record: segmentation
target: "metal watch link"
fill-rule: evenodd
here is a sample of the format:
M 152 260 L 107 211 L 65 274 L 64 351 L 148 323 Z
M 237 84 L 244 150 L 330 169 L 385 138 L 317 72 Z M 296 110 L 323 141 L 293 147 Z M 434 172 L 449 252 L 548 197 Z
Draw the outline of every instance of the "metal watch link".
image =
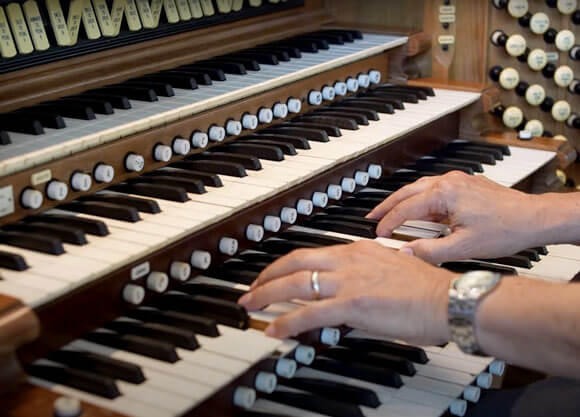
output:
M 475 330 L 474 326 L 477 307 L 480 301 L 497 287 L 502 278 L 501 274 L 488 271 L 470 271 L 453 280 L 450 285 L 449 291 L 448 314 L 448 322 L 451 336 L 451 340 L 457 344 L 463 352 L 476 355 L 482 355 L 475 336 Z

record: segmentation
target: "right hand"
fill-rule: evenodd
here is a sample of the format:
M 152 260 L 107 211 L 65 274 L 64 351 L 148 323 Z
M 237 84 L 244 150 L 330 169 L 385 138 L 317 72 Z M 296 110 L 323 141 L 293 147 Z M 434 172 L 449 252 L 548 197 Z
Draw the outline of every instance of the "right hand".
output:
M 531 195 L 502 186 L 482 176 L 472 176 L 456 171 L 441 176 L 425 177 L 400 189 L 391 195 L 369 213 L 367 218 L 380 220 L 377 229 L 377 235 L 386 237 L 390 236 L 393 230 L 408 220 L 421 220 L 444 221 L 448 223 L 452 233 L 445 237 L 437 239 L 420 239 L 408 243 L 402 249 L 432 263 L 471 258 L 491 258 L 513 254 L 521 250 L 542 244 L 542 223 L 546 221 L 541 196 Z

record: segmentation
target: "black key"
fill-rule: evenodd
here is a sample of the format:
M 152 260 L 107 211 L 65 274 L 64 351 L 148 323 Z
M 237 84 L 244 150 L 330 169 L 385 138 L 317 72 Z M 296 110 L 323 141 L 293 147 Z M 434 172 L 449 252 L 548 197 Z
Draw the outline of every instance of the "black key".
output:
M 163 361 L 171 363 L 176 363 L 179 359 L 174 345 L 166 342 L 140 336 L 132 335 L 121 335 L 116 333 L 96 331 L 85 335 L 82 338 L 88 341 L 114 348 L 120 349 Z
M 311 243 L 295 241 L 283 240 L 278 240 L 270 239 L 272 240 L 267 240 L 258 245 L 255 249 L 261 251 L 266 252 L 272 254 L 280 255 L 284 255 L 296 249 L 305 248 L 317 248 L 321 246 L 320 244 Z
M 34 222 L 29 222 L 25 223 L 18 223 L 7 225 L 3 228 L 6 230 L 18 231 L 26 233 L 33 233 L 47 236 L 62 240 L 64 242 L 76 245 L 83 245 L 87 244 L 85 233 L 80 229 L 52 223 Z
M 421 348 L 409 345 L 406 345 L 388 341 L 369 339 L 344 337 L 339 341 L 339 345 L 362 352 L 363 354 L 370 351 L 381 353 L 385 353 L 405 358 L 415 363 L 424 364 L 428 362 L 428 358 L 425 351 Z
M 162 212 L 157 202 L 153 200 L 122 195 L 110 194 L 94 194 L 82 199 L 85 201 L 101 201 L 119 205 L 132 207 L 141 212 L 152 214 L 156 214 Z
M 392 85 L 392 88 L 396 89 L 400 89 L 402 91 L 409 91 L 416 92 L 420 91 L 424 93 L 428 96 L 430 96 L 434 97 L 435 95 L 433 88 L 429 87 L 418 86 L 402 85 Z
M 419 102 L 419 97 L 415 94 L 411 93 L 407 93 L 395 91 L 381 90 L 380 88 L 378 89 L 368 90 L 361 94 L 361 96 L 371 97 L 376 96 L 390 98 L 404 102 L 413 103 L 415 104 Z
M 52 102 L 48 103 L 42 103 L 36 106 L 30 107 L 28 109 L 39 112 L 57 113 L 63 116 L 76 119 L 85 120 L 92 120 L 96 119 L 95 112 L 91 107 L 84 105 L 62 102 Z
M 288 45 L 276 45 L 278 46 L 270 45 L 265 46 L 258 46 L 252 49 L 257 50 L 262 50 L 268 52 L 276 53 L 279 60 L 283 60 L 280 57 L 280 53 L 285 53 L 291 58 L 296 58 L 298 59 L 302 57 L 301 49 Z
M 319 221 L 342 221 L 350 223 L 355 223 L 372 227 L 376 227 L 378 224 L 378 220 L 371 219 L 367 219 L 363 217 L 357 216 L 347 215 L 325 214 L 319 213 L 307 219 L 307 223 L 314 224 Z
M 12 113 L 13 114 L 7 113 L 9 114 L 0 114 L 0 124 L 2 128 L 8 131 L 33 135 L 39 135 L 44 134 L 44 130 L 40 121 L 28 116 L 20 115 Z
M 379 113 L 384 113 L 391 114 L 395 112 L 391 104 L 386 103 L 382 103 L 377 101 L 372 101 L 367 99 L 363 99 L 353 98 L 354 99 L 343 100 L 337 103 L 342 108 L 348 107 L 368 109 L 373 110 Z M 334 103 L 330 105 L 333 106 Z
M 216 268 L 213 273 L 209 274 L 213 277 L 224 280 L 238 283 L 246 285 L 250 285 L 253 283 L 260 273 L 260 272 L 249 270 L 240 270 L 226 269 Z
M 144 182 L 135 182 L 131 183 L 121 183 L 111 186 L 110 190 L 128 194 L 134 194 L 142 196 L 162 199 L 170 201 L 185 202 L 189 200 L 186 190 L 182 187 L 158 184 L 152 184 Z
M 342 45 L 346 42 L 341 34 L 335 33 L 313 32 L 315 33 L 311 33 L 298 36 L 300 38 L 309 38 L 322 39 L 326 40 L 329 44 Z
M 353 241 L 349 239 L 327 236 L 311 233 L 287 230 L 287 231 L 282 232 L 276 236 L 282 239 L 301 242 L 307 242 L 312 243 L 323 246 L 326 246 L 352 243 Z
M 494 263 L 529 269 L 531 269 L 532 265 L 530 260 L 527 256 L 514 255 L 510 256 L 500 257 L 495 258 L 485 259 L 477 259 L 477 260 Z
M 96 113 L 100 114 L 109 115 L 114 113 L 114 109 L 112 104 L 105 100 L 99 99 L 95 99 L 72 97 L 65 97 L 58 100 L 58 102 L 62 102 L 67 103 L 74 105 L 85 106 L 89 107 Z
M 367 197 L 374 198 L 381 198 L 385 199 L 393 193 L 390 191 L 372 191 L 368 190 L 366 191 L 362 190 L 360 191 L 355 193 L 353 197 L 363 198 Z
M 417 100 L 423 100 L 421 101 L 427 100 L 428 95 L 424 92 L 419 90 L 417 91 L 413 91 L 403 88 L 392 86 L 379 86 L 375 87 L 373 91 L 379 91 L 387 93 L 413 97 Z
M 15 111 L 14 113 L 37 120 L 45 127 L 55 129 L 61 129 L 67 127 L 63 117 L 55 113 L 48 113 L 31 110 L 25 108 L 20 110 Z
M 319 50 L 328 50 L 329 48 L 329 42 L 325 39 L 316 36 L 302 35 L 291 39 L 291 41 L 297 40 L 302 41 L 307 41 L 312 42 L 316 45 Z
M 106 323 L 104 327 L 124 335 L 135 335 L 162 341 L 189 350 L 193 350 L 198 349 L 199 345 L 194 332 L 172 327 L 164 324 L 154 323 L 142 323 L 130 321 L 116 320 L 111 322 Z
M 111 378 L 123 380 L 135 384 L 140 384 L 146 380 L 144 375 L 140 367 L 134 364 L 102 355 L 89 352 L 85 352 L 69 350 L 58 350 L 48 354 L 47 359 L 74 368 Z
M 469 144 L 465 144 L 464 146 L 456 146 L 455 147 L 453 143 L 448 145 L 446 149 L 457 150 L 462 150 L 476 152 L 480 154 L 484 154 L 493 156 L 495 160 L 503 160 L 503 155 L 502 151 L 498 149 L 494 149 L 486 147 L 473 145 Z
M 8 145 L 12 143 L 8 133 L 6 131 L 0 130 L 0 145 Z
M 12 270 L 19 271 L 23 271 L 29 268 L 25 260 L 21 255 L 15 254 L 10 253 L 5 251 L 0 251 L 0 267 Z
M 216 57 L 211 60 L 211 62 L 224 63 L 229 65 L 233 64 L 238 65 L 242 65 L 246 71 L 259 71 L 260 67 L 259 63 L 255 60 L 250 58 L 239 56 L 235 58 L 230 58 L 230 56 L 219 56 L 221 57 Z
M 146 175 L 157 176 L 163 176 L 170 175 L 176 177 L 193 179 L 197 179 L 203 182 L 205 186 L 216 187 L 222 187 L 223 184 L 219 176 L 215 174 L 201 172 L 195 171 L 189 171 L 181 169 L 177 169 L 169 167 L 166 167 L 146 174 Z
M 245 262 L 241 260 L 235 259 L 231 259 L 219 265 L 217 269 L 242 270 L 246 270 L 260 272 L 268 266 L 269 262 Z
M 328 142 L 329 140 L 328 134 L 324 130 L 316 129 L 311 129 L 289 126 L 277 127 L 279 126 L 275 126 L 267 129 L 260 130 L 260 133 L 273 134 L 278 134 L 302 137 L 310 141 L 324 142 Z
M 236 62 L 231 62 L 212 60 L 207 61 L 203 61 L 198 64 L 204 66 L 208 66 L 211 68 L 217 68 L 223 70 L 224 73 L 229 74 L 243 75 L 247 74 L 244 64 Z
M 342 134 L 339 128 L 330 124 L 325 124 L 321 122 L 296 121 L 292 120 L 292 121 L 283 123 L 275 127 L 297 127 L 301 128 L 318 130 L 326 132 L 327 135 L 333 137 L 341 137 Z
M 320 109 L 319 111 L 315 111 L 310 114 L 325 117 L 331 117 L 340 120 L 346 119 L 350 123 L 351 120 L 357 128 L 353 129 L 354 130 L 358 129 L 358 125 L 369 125 L 368 118 L 364 114 L 356 112 L 351 112 L 338 110 L 334 108 L 329 108 L 325 109 Z M 309 114 L 305 116 L 310 116 Z
M 340 36 L 343 42 L 353 43 L 354 39 L 351 33 L 337 31 L 327 30 L 322 30 L 324 31 L 315 32 L 322 35 L 326 34 L 331 35 L 335 35 Z
M 84 93 L 77 96 L 70 96 L 73 97 L 84 97 L 89 99 L 106 100 L 111 104 L 114 108 L 127 110 L 132 108 L 131 104 L 129 100 L 126 96 L 122 95 L 109 94 L 102 92 L 104 93 Z
M 241 259 L 248 262 L 258 262 L 271 263 L 278 259 L 279 259 L 280 255 L 278 255 L 267 253 L 252 252 L 248 253 L 242 253 L 237 256 Z
M 11 231 L 0 231 L 0 243 L 8 245 L 22 248 L 53 255 L 60 255 L 65 253 L 61 240 L 53 237 L 35 233 Z
M 242 164 L 222 161 L 198 160 L 185 160 L 173 163 L 171 166 L 187 170 L 198 171 L 215 174 L 219 174 L 237 177 L 243 177 L 247 176 L 244 166 Z
M 531 261 L 540 261 L 540 256 L 539 252 L 533 249 L 527 249 L 519 252 L 515 255 L 521 256 L 525 256 Z
M 175 94 L 173 89 L 171 85 L 167 83 L 163 82 L 149 81 L 144 81 L 130 80 L 124 82 L 123 85 L 128 86 L 132 86 L 152 89 L 158 96 L 167 97 L 173 97 Z
M 436 160 L 446 164 L 450 164 L 462 166 L 467 167 L 473 170 L 473 172 L 483 172 L 483 168 L 480 162 L 456 158 L 437 158 Z M 421 163 L 423 161 L 435 161 L 435 159 L 426 158 L 418 160 L 417 163 Z
M 531 248 L 536 251 L 540 254 L 542 255 L 546 255 L 548 254 L 548 250 L 547 247 L 544 246 L 538 247 Z
M 337 203 L 343 206 L 359 207 L 363 207 L 371 209 L 375 207 L 379 204 L 383 202 L 384 199 L 380 198 L 366 197 L 354 198 L 356 197 L 348 197 Z
M 398 373 L 374 366 L 366 364 L 354 363 L 346 363 L 332 359 L 317 357 L 310 366 L 310 367 L 318 370 L 361 380 L 391 387 L 398 388 L 403 385 L 403 381 Z
M 307 222 L 307 226 L 314 228 L 357 236 L 373 239 L 377 237 L 375 231 L 376 227 L 351 222 L 330 220 L 316 220 L 318 221 Z
M 119 96 L 125 96 L 131 99 L 139 101 L 152 102 L 158 101 L 158 96 L 152 88 L 143 87 L 126 85 L 117 85 L 115 86 L 109 86 L 88 91 L 91 94 L 111 94 Z
M 290 379 L 283 379 L 279 381 L 280 385 L 290 387 L 315 394 L 325 398 L 335 399 L 340 398 L 349 403 L 358 404 L 373 408 L 377 408 L 381 403 L 376 393 L 372 390 L 332 381 L 322 379 L 297 377 Z
M 470 271 L 479 270 L 485 270 L 499 273 L 503 275 L 518 275 L 517 271 L 513 268 L 502 266 L 490 264 L 485 262 L 469 261 L 456 261 L 452 262 L 446 262 L 441 264 L 441 267 L 457 273 L 462 273 Z
M 399 181 L 406 181 L 413 182 L 423 177 L 423 173 L 418 171 L 411 171 L 403 170 L 397 171 L 392 173 L 389 177 L 383 177 L 377 181 L 389 180 L 393 179 Z
M 372 94 L 372 92 L 368 94 L 362 93 L 357 96 L 362 99 L 368 99 L 392 105 L 394 109 L 403 110 L 405 109 L 403 102 L 400 100 L 382 95 L 377 92 Z
M 131 309 L 126 312 L 126 316 L 146 322 L 165 324 L 171 326 L 191 331 L 195 333 L 210 337 L 218 337 L 220 334 L 218 330 L 216 321 L 214 319 L 172 311 L 160 311 L 156 309 L 148 308 L 139 308 L 137 309 Z
M 358 351 L 354 351 L 343 347 L 331 347 L 320 352 L 319 356 L 325 357 L 348 363 L 362 363 L 377 367 L 381 367 L 398 373 L 402 375 L 411 376 L 416 375 L 416 369 L 413 363 L 405 358 L 385 353 L 371 352 L 367 352 L 367 354 L 362 354 Z
M 474 161 L 490 165 L 496 165 L 496 161 L 493 155 L 487 154 L 483 154 L 473 151 L 464 150 L 444 149 L 445 150 L 438 151 L 434 154 L 443 157 L 461 158 L 462 159 Z
M 467 142 L 452 142 L 447 146 L 454 148 L 458 148 L 474 146 L 501 151 L 502 154 L 507 156 L 511 155 L 511 153 L 508 145 L 490 143 L 474 141 Z
M 77 370 L 58 366 L 33 364 L 26 367 L 25 370 L 31 376 L 46 380 L 55 383 L 64 385 L 106 398 L 111 399 L 118 398 L 121 394 L 115 382 L 112 378 L 104 377 L 87 372 Z
M 284 155 L 290 155 L 292 156 L 297 155 L 296 148 L 292 144 L 274 141 L 264 140 L 266 139 L 254 140 L 249 139 L 244 141 L 244 143 L 254 144 L 259 145 L 263 145 L 275 147 L 281 150 Z M 239 143 L 241 142 L 236 142 Z
M 233 58 L 231 59 L 236 60 L 239 58 L 246 59 L 250 59 L 255 61 L 260 64 L 274 65 L 278 65 L 279 63 L 277 56 L 274 54 L 246 51 L 242 51 L 236 53 L 227 55 L 228 58 Z
M 265 399 L 275 402 L 288 405 L 293 407 L 318 413 L 333 417 L 365 417 L 358 405 L 350 404 L 332 399 L 320 397 L 305 393 L 291 392 L 278 390 L 266 395 Z
M 188 70 L 184 68 L 179 68 L 175 70 L 169 70 L 158 73 L 152 75 L 160 75 L 164 76 L 165 75 L 172 76 L 193 78 L 196 83 L 196 88 L 200 85 L 212 85 L 212 78 L 207 74 L 203 72 L 199 72 L 194 70 Z
M 134 208 L 110 203 L 94 201 L 95 202 L 81 201 L 64 204 L 58 207 L 64 210 L 93 215 L 106 218 L 130 222 L 133 223 L 139 221 L 140 217 L 137 210 Z
M 181 71 L 183 70 L 188 71 L 192 71 L 198 73 L 202 73 L 210 77 L 214 81 L 226 81 L 226 76 L 224 71 L 220 68 L 216 66 L 205 65 L 197 64 L 193 64 L 191 65 L 185 65 L 178 68 L 175 70 Z M 198 83 L 200 83 L 198 79 Z
M 198 88 L 196 80 L 192 77 L 188 75 L 184 75 L 172 73 L 160 73 L 156 74 L 147 75 L 134 80 L 138 81 L 140 80 L 146 83 L 151 82 L 165 83 L 172 86 L 173 88 L 177 88 L 189 90 L 193 90 Z
M 241 143 L 235 142 L 223 147 L 219 149 L 227 152 L 238 153 L 248 155 L 253 155 L 261 159 L 276 161 L 280 161 L 284 160 L 284 154 L 279 148 L 270 146 L 253 144 Z
M 325 112 L 327 111 L 336 112 L 334 111 L 351 113 L 363 115 L 365 117 L 369 120 L 378 121 L 380 118 L 379 114 L 375 110 L 364 108 L 358 108 L 355 106 L 341 106 L 339 102 L 337 105 L 327 108 L 316 110 L 315 108 L 314 112 Z
M 367 215 L 372 209 L 367 208 L 363 207 L 355 207 L 333 206 L 325 208 L 325 212 L 329 214 L 346 215 L 350 215 L 359 217 L 363 217 Z
M 245 141 L 264 140 L 270 142 L 287 143 L 292 145 L 298 149 L 309 149 L 311 148 L 307 140 L 301 137 L 288 135 L 278 134 L 272 134 L 258 133 L 256 134 L 251 134 L 238 139 L 238 141 Z
M 243 329 L 247 328 L 249 324 L 249 317 L 246 310 L 235 302 L 227 301 L 201 295 L 192 296 L 184 293 L 169 292 L 169 293 L 155 297 L 150 302 L 151 305 L 160 309 L 180 311 L 189 314 L 200 315 L 214 319 L 219 323 L 232 327 Z
M 271 44 L 275 47 L 283 46 L 287 46 L 297 48 L 302 52 L 311 53 L 318 53 L 318 47 L 314 42 L 305 40 L 294 40 L 292 41 L 281 41 Z
M 340 34 L 345 40 L 350 38 L 351 40 L 355 40 L 355 39 L 359 40 L 363 39 L 363 33 L 357 30 L 345 30 L 331 29 L 329 30 L 324 30 L 319 32 L 324 33 L 333 33 Z
M 285 62 L 290 61 L 290 55 L 285 51 L 281 49 L 271 49 L 271 50 L 256 48 L 248 49 L 239 53 L 246 55 L 251 56 L 259 62 L 259 63 L 264 64 L 277 65 L 280 61 Z M 269 57 L 273 57 L 276 59 L 271 61 L 271 63 L 265 61 L 272 59 Z M 275 64 L 272 62 L 276 62 Z
M 178 290 L 190 295 L 199 295 L 226 300 L 231 302 L 235 302 L 247 292 L 245 291 L 220 285 L 206 284 L 187 283 L 180 286 Z
M 55 223 L 83 230 L 85 233 L 97 236 L 107 236 L 109 232 L 107 225 L 103 222 L 99 220 L 84 218 L 75 216 L 56 214 L 51 214 L 41 213 L 24 219 L 24 221 L 38 221 L 46 223 Z
M 414 164 L 410 169 L 416 169 L 420 170 L 422 169 L 426 169 L 437 172 L 444 173 L 455 171 L 461 171 L 469 175 L 475 175 L 471 168 L 456 164 L 433 162 L 426 159 L 421 159 Z
M 251 155 L 227 153 L 228 146 L 225 147 L 213 148 L 211 152 L 205 152 L 201 154 L 195 155 L 195 157 L 188 160 L 213 160 L 218 161 L 231 162 L 241 164 L 247 169 L 252 170 L 261 170 L 262 166 L 260 160 L 256 157 Z M 215 148 L 215 153 L 213 150 Z
M 137 178 L 134 182 L 140 184 L 151 184 L 159 186 L 167 186 L 179 188 L 183 188 L 188 193 L 202 194 L 206 193 L 205 187 L 202 181 L 195 179 L 182 178 L 178 177 L 174 177 L 169 175 L 165 176 L 160 175 L 158 176 L 145 176 Z

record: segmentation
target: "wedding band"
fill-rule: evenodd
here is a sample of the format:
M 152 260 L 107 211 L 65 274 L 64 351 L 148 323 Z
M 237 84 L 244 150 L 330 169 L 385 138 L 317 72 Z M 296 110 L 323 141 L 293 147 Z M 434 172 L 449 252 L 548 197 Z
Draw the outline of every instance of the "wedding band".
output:
M 312 287 L 313 296 L 315 300 L 319 300 L 320 298 L 320 284 L 318 279 L 319 273 L 318 271 L 313 271 L 311 277 L 311 289 Z

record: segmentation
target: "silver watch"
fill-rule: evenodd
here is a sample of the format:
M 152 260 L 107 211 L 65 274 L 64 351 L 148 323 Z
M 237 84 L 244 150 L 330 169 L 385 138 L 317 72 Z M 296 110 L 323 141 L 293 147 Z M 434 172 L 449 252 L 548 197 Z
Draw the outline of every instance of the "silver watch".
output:
M 477 307 L 480 301 L 497 287 L 501 279 L 501 274 L 488 271 L 470 271 L 455 279 L 451 282 L 449 290 L 448 321 L 451 336 L 451 340 L 457 344 L 463 352 L 471 354 L 482 354 L 476 339 L 474 326 Z

